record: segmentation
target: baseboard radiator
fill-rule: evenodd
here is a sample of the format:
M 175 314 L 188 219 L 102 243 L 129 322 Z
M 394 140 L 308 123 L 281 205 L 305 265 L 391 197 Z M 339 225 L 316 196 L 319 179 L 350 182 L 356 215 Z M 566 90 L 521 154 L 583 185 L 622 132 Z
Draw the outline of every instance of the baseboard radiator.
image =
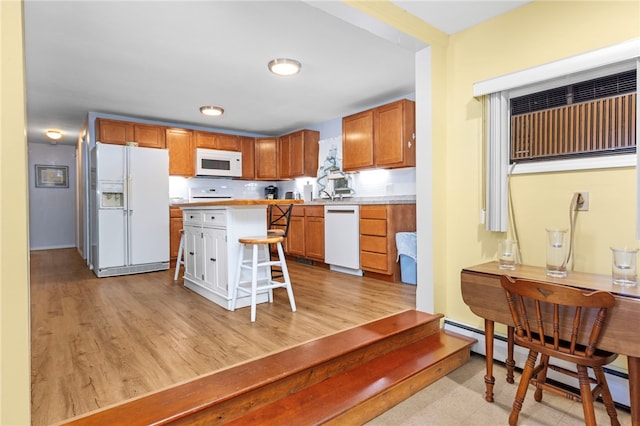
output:
M 616 404 L 627 409 L 630 407 L 629 385 L 628 374 L 615 367 L 609 366 L 605 368 L 606 377 L 613 398 Z M 483 330 L 449 319 L 445 319 L 444 325 L 444 329 L 478 340 L 471 348 L 472 352 L 485 356 L 485 336 Z M 494 344 L 494 360 L 499 362 L 504 363 L 507 357 L 507 341 L 506 336 L 495 333 Z M 578 387 L 577 381 L 565 375 L 549 370 L 548 375 L 549 379 L 559 382 L 577 389 Z M 516 363 L 516 367 L 522 369 L 526 360 L 528 351 L 524 348 L 520 347 L 516 345 L 514 349 L 514 358 Z M 496 389 L 507 384 L 505 378 L 497 376 L 494 371 L 495 382 Z M 570 369 L 574 368 L 571 364 L 556 360 L 554 364 Z

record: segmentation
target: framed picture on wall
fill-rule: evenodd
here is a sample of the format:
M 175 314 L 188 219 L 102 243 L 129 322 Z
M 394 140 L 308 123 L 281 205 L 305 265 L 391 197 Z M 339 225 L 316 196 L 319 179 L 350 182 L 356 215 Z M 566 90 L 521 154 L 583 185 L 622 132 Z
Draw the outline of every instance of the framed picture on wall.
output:
M 36 183 L 35 186 L 39 188 L 69 188 L 68 173 L 68 166 L 37 165 L 36 163 L 35 168 Z

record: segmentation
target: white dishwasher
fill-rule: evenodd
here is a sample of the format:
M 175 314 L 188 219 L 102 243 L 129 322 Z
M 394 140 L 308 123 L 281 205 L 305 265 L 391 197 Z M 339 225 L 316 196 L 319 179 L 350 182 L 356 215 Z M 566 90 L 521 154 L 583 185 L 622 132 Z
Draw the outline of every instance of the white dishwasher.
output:
M 359 205 L 340 205 L 332 204 L 324 206 L 325 240 L 325 263 L 329 264 L 331 270 L 362 276 L 363 274 L 360 268 L 359 229 Z

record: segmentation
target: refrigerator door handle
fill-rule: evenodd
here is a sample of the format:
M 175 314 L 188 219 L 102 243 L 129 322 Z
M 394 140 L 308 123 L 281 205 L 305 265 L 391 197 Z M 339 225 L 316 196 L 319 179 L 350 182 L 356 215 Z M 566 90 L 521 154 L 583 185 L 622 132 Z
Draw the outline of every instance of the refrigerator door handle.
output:
M 133 212 L 133 200 L 134 194 L 133 187 L 134 189 L 133 181 L 133 177 L 129 175 L 128 182 L 128 201 L 127 199 L 128 204 L 127 208 L 129 212 Z

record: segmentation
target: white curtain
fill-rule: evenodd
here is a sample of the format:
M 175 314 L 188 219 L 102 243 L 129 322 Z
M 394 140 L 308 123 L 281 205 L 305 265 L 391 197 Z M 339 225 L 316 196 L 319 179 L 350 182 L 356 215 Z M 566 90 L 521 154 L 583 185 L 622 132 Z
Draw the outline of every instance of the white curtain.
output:
M 486 205 L 486 229 L 490 231 L 507 232 L 507 176 L 509 156 L 509 100 L 506 92 L 498 92 L 487 95 L 486 136 Z

